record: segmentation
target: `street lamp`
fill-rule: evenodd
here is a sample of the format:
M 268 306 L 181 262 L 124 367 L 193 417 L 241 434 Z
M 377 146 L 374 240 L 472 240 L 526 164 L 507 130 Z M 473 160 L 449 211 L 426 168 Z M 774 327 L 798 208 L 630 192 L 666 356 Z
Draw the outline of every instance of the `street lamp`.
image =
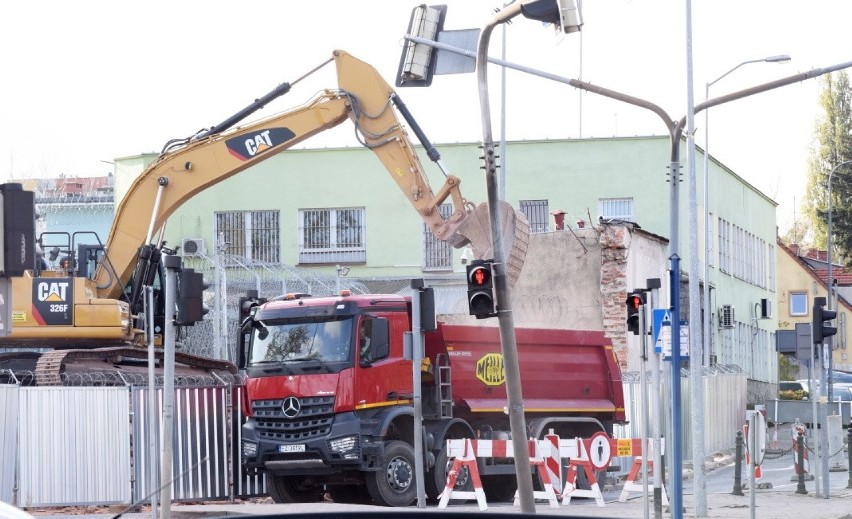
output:
M 852 160 L 847 160 L 840 163 L 833 167 L 828 176 L 828 222 L 827 245 L 828 279 L 828 300 L 827 309 L 832 310 L 833 306 L 832 302 L 833 298 L 832 245 L 832 180 L 834 172 L 842 166 L 852 164 Z M 829 348 L 829 359 L 827 387 L 827 396 L 829 401 L 831 401 L 833 394 L 832 386 L 833 378 L 832 374 L 833 368 L 833 348 Z
M 711 228 L 709 205 L 709 172 L 708 168 L 709 156 L 709 107 L 705 112 L 704 157 L 704 208 L 705 216 L 704 245 L 705 249 L 704 274 L 704 300 L 703 339 L 703 362 L 705 367 L 710 367 L 710 316 L 709 269 L 711 234 Z M 770 56 L 761 59 L 747 60 L 738 64 L 714 80 L 706 84 L 705 93 L 705 103 L 709 98 L 710 87 L 744 65 L 763 62 L 772 63 L 784 63 L 792 60 L 787 54 Z

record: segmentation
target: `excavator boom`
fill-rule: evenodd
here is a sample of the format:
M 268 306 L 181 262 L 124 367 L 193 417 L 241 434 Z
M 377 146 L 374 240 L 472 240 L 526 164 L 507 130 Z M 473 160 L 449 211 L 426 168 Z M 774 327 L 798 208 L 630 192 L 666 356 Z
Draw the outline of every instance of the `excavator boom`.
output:
M 354 123 L 362 144 L 374 152 L 417 212 L 437 237 L 459 247 L 470 244 L 476 258 L 487 258 L 491 253 L 491 238 L 486 204 L 475 207 L 461 196 L 458 177 L 446 174 L 445 181 L 435 194 L 429 185 L 421 164 L 405 129 L 393 109 L 394 104 L 408 118 L 407 111 L 392 88 L 373 67 L 338 49 L 333 54 L 338 80 L 338 89 L 323 91 L 303 106 L 233 129 L 226 127 L 235 123 L 233 119 L 215 129 L 218 133 L 206 132 L 162 154 L 132 184 L 117 209 L 114 224 L 105 246 L 107 257 L 98 267 L 94 277 L 99 298 L 119 298 L 133 273 L 140 244 L 151 243 L 153 233 L 162 227 L 173 212 L 195 194 L 348 119 Z M 503 237 L 508 250 L 510 284 L 516 280 L 525 256 L 529 229 L 523 214 L 505 204 Z M 454 213 L 446 219 L 441 216 L 439 206 L 448 198 L 452 201 Z M 406 122 L 421 134 L 412 118 Z M 275 91 L 277 96 L 290 89 L 279 87 Z M 433 153 L 430 143 L 425 145 Z

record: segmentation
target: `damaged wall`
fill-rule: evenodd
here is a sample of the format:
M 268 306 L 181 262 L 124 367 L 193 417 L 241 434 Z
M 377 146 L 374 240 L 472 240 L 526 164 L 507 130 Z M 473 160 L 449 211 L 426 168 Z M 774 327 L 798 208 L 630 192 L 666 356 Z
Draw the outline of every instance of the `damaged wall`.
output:
M 530 327 L 601 330 L 611 339 L 616 354 L 623 369 L 638 369 L 638 336 L 626 335 L 626 291 L 646 286 L 647 278 L 661 278 L 663 285 L 660 294 L 664 304 L 668 298 L 666 240 L 636 228 L 629 224 L 607 224 L 598 226 L 531 235 L 525 266 L 513 292 L 513 310 L 515 325 L 519 327 Z

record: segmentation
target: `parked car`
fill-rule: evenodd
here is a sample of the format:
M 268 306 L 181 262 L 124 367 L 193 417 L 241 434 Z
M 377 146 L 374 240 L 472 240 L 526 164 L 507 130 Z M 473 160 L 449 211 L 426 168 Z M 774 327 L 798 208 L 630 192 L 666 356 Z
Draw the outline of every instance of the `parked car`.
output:
M 807 391 L 807 386 L 806 381 L 795 381 L 779 381 L 779 391 Z
M 5 519 L 35 519 L 32 515 L 10 504 L 0 501 L 0 518 Z

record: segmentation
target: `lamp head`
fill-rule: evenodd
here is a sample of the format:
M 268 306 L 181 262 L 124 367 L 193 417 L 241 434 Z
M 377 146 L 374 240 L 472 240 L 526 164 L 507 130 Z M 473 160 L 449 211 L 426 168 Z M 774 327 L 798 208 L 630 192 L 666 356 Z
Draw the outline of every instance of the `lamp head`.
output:
M 764 59 L 765 62 L 776 63 L 785 63 L 791 61 L 791 56 L 784 54 L 786 55 L 780 55 L 770 56 Z

